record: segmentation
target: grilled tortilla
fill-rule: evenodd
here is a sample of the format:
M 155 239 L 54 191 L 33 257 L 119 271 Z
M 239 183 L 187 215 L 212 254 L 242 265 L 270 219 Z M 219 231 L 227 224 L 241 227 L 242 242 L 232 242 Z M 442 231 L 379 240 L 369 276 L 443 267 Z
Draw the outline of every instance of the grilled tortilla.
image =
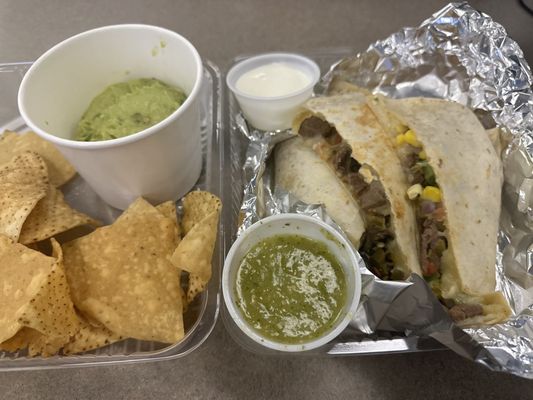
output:
M 410 186 L 407 192 L 416 212 L 420 239 L 419 254 L 422 273 L 437 295 L 448 308 L 453 319 L 463 325 L 486 324 L 500 322 L 509 316 L 510 310 L 503 296 L 495 291 L 495 266 L 498 224 L 501 207 L 501 190 L 503 177 L 501 161 L 484 129 L 474 114 L 467 108 L 457 103 L 437 99 L 417 98 L 394 100 L 380 96 L 369 98 L 368 103 L 384 128 L 396 142 L 395 148 Z
M 276 186 L 280 186 L 293 194 L 300 200 L 310 204 L 323 204 L 330 217 L 341 227 L 355 247 L 359 247 L 361 237 L 364 231 L 364 223 L 358 205 L 348 191 L 336 177 L 334 172 L 327 165 L 310 147 L 306 146 L 301 137 L 295 137 L 279 144 L 275 150 L 275 178 Z
M 365 103 L 365 96 L 358 93 L 335 96 L 314 98 L 308 101 L 303 112 L 294 120 L 293 131 L 301 136 L 306 144 L 312 148 L 337 176 L 358 204 L 365 223 L 365 231 L 359 250 L 371 270 L 382 279 L 405 279 L 413 272 L 421 274 L 417 255 L 416 224 L 412 206 L 405 195 L 408 184 L 390 138 L 383 130 L 374 115 Z

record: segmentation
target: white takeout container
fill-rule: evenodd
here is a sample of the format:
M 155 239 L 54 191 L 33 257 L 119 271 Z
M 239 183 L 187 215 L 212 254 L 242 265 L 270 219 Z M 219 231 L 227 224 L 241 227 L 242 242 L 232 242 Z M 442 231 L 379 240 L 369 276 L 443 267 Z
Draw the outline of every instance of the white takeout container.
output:
M 256 128 L 267 131 L 283 130 L 291 127 L 292 121 L 302 105 L 313 95 L 313 88 L 320 78 L 320 69 L 314 61 L 301 55 L 289 53 L 268 53 L 249 58 L 233 66 L 227 74 L 226 83 L 236 98 L 247 121 Z M 265 97 L 249 95 L 237 89 L 236 84 L 240 77 L 251 70 L 272 63 L 283 63 L 292 66 L 306 74 L 310 79 L 309 84 L 300 90 L 286 95 L 274 97 Z
M 177 199 L 191 189 L 201 173 L 201 157 L 199 97 L 203 73 L 202 61 L 198 53 L 191 43 L 175 32 L 155 26 L 129 24 L 102 27 L 76 35 L 58 44 L 46 52 L 33 64 L 24 77 L 18 93 L 18 104 L 20 112 L 29 127 L 44 139 L 53 143 L 64 155 L 101 198 L 113 207 L 124 209 L 137 197 L 142 196 L 153 203 Z M 142 131 L 122 138 L 96 142 L 85 142 L 70 140 L 76 125 L 94 97 L 103 91 L 109 85 L 135 78 L 156 78 L 182 89 L 187 95 L 186 101 L 171 115 L 157 124 Z
M 240 330 L 259 345 L 275 350 L 287 352 L 299 352 L 313 349 L 326 344 L 340 334 L 347 326 L 353 317 L 357 309 L 361 294 L 361 277 L 358 264 L 363 262 L 360 257 L 353 249 L 349 241 L 335 229 L 319 219 L 299 214 L 279 214 L 271 216 L 259 221 L 246 230 L 239 236 L 230 249 L 225 261 L 222 277 L 222 289 L 225 304 L 233 320 Z M 281 234 L 299 235 L 325 243 L 328 249 L 339 261 L 343 268 L 346 281 L 346 300 L 340 316 L 330 330 L 320 337 L 301 344 L 286 344 L 277 342 L 263 336 L 249 325 L 243 317 L 239 308 L 235 302 L 235 286 L 238 269 L 243 258 L 254 245 L 267 238 Z

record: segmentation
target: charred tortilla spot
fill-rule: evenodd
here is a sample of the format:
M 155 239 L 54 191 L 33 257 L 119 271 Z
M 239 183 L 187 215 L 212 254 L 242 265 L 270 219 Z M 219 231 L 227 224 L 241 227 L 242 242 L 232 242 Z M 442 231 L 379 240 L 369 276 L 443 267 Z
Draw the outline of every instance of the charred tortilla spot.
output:
M 398 219 L 402 219 L 405 215 L 405 210 L 403 204 L 399 203 L 401 202 L 396 201 L 394 204 L 396 212 L 396 213 L 395 217 Z
M 369 107 L 365 105 L 362 113 L 356 120 L 357 122 L 363 126 L 376 126 L 377 122 L 374 115 Z

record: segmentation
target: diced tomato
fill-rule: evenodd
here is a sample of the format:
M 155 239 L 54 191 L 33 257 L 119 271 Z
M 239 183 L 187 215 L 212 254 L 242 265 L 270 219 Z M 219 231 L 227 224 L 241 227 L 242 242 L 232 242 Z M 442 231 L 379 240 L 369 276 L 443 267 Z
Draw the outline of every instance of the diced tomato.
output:
M 437 267 L 434 263 L 430 261 L 426 261 L 423 266 L 423 274 L 428 277 L 433 275 L 438 272 L 438 268 Z

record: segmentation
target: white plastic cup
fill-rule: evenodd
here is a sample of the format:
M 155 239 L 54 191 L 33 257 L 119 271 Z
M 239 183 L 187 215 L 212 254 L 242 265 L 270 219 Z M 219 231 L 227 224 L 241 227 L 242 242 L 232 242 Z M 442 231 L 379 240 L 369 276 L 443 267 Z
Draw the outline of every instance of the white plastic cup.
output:
M 363 265 L 362 259 L 353 249 L 350 243 L 335 229 L 319 219 L 299 214 L 280 214 L 271 216 L 259 221 L 246 230 L 239 236 L 230 249 L 225 261 L 222 277 L 222 284 L 223 296 L 226 307 L 236 326 L 247 336 L 259 345 L 275 350 L 287 352 L 298 352 L 310 350 L 324 345 L 331 341 L 345 329 L 354 316 L 358 306 L 361 294 L 361 278 L 359 265 Z M 235 287 L 238 269 L 243 258 L 253 246 L 265 239 L 279 234 L 300 235 L 324 243 L 328 249 L 338 260 L 342 266 L 346 282 L 346 298 L 340 315 L 333 326 L 321 336 L 305 343 L 299 344 L 288 344 L 277 342 L 263 336 L 259 332 L 252 328 L 243 316 L 235 301 Z
M 291 127 L 292 121 L 302 106 L 313 94 L 313 88 L 320 78 L 320 70 L 317 64 L 309 58 L 297 54 L 287 53 L 268 53 L 249 58 L 233 66 L 227 74 L 226 83 L 236 98 L 245 117 L 250 124 L 259 129 L 267 131 L 283 130 Z M 237 89 L 236 84 L 240 77 L 251 70 L 272 63 L 283 63 L 292 66 L 306 74 L 310 79 L 309 84 L 300 90 L 286 95 L 274 97 L 265 97 L 249 95 Z
M 201 58 L 191 43 L 175 32 L 150 25 L 127 24 L 102 27 L 76 35 L 56 45 L 41 56 L 26 73 L 19 88 L 18 101 L 20 113 L 30 128 L 44 139 L 54 144 L 102 199 L 113 207 L 124 209 L 140 195 L 155 204 L 168 200 L 175 200 L 187 193 L 197 181 L 201 171 L 200 92 L 203 74 Z M 137 133 L 121 138 L 96 142 L 84 142 L 71 139 L 77 124 L 92 100 L 109 85 L 136 78 L 155 78 L 181 89 L 187 94 L 187 99 L 173 114 L 155 125 Z

